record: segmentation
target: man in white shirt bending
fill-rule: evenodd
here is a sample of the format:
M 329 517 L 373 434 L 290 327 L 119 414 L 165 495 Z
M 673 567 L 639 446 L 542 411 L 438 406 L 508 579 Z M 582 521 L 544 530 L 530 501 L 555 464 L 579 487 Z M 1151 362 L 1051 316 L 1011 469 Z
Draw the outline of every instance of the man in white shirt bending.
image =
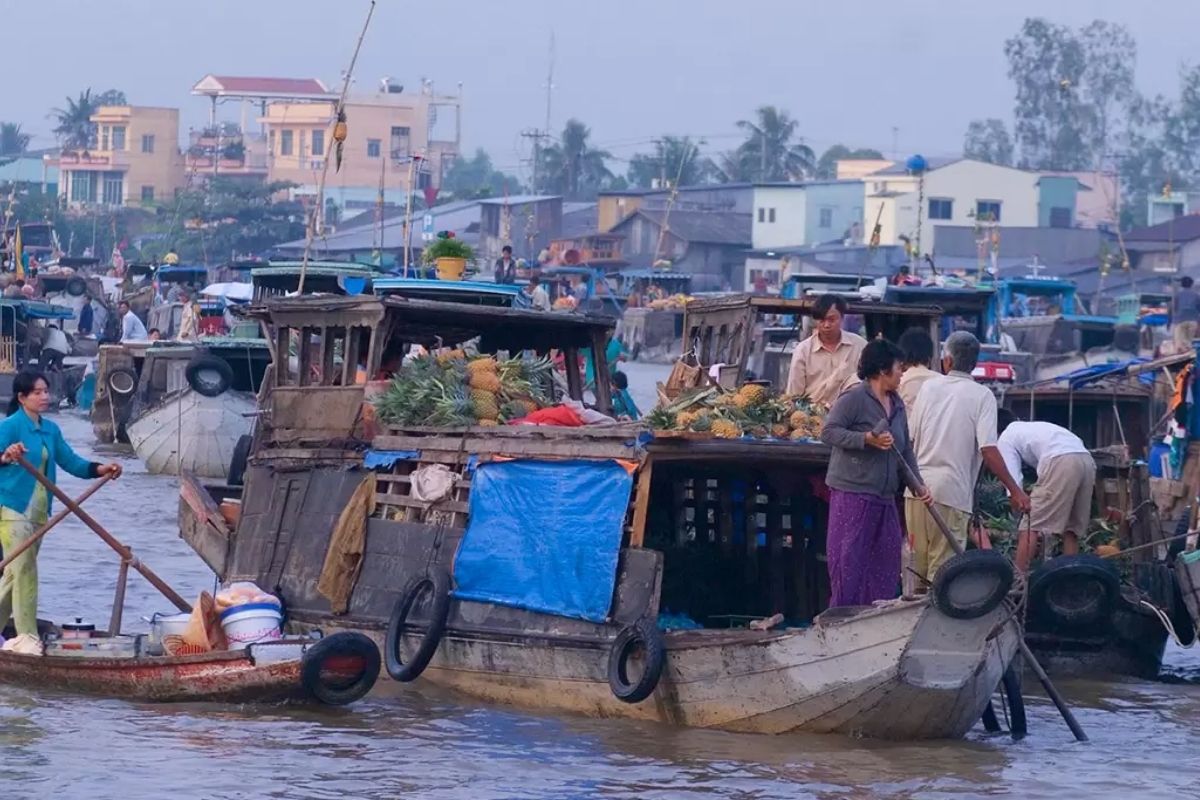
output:
M 148 338 L 145 326 L 132 310 L 127 302 L 122 301 L 119 305 L 122 329 L 121 342 L 145 340 Z
M 942 367 L 946 374 L 929 379 L 921 386 L 909 424 L 920 472 L 931 492 L 935 505 L 960 544 L 965 544 L 975 499 L 975 487 L 981 466 L 985 465 L 1009 489 L 1013 510 L 1028 511 L 1030 502 L 1021 487 L 1019 468 L 1014 474 L 1007 466 L 997 447 L 997 402 L 990 390 L 973 379 L 971 374 L 978 361 L 980 343 L 971 333 L 959 331 L 948 337 L 943 353 Z M 914 571 L 925 581 L 930 583 L 939 569 L 955 552 L 924 505 L 910 494 L 904 503 Z
M 1029 569 L 1036 546 L 1044 535 L 1061 535 L 1063 539 L 1063 555 L 1073 555 L 1079 552 L 1078 536 L 1086 533 L 1091 517 L 1096 468 L 1092 457 L 1083 442 L 1066 428 L 1046 422 L 1023 422 L 1006 410 L 1001 410 L 998 419 L 1000 434 L 997 445 L 1010 473 L 1019 475 L 1024 464 L 1037 472 L 1037 481 L 1032 494 L 1029 530 L 1021 532 L 1015 562 L 1022 573 Z

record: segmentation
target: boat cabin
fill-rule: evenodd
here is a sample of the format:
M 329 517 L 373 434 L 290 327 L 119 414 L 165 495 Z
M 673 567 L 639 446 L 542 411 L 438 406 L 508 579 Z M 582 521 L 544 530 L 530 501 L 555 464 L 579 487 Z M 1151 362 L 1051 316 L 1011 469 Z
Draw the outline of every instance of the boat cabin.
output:
M 39 361 L 47 325 L 65 326 L 75 316 L 71 309 L 36 300 L 1 298 L 0 303 L 0 402 L 7 403 L 11 397 L 13 380 L 18 372 L 33 365 L 45 372 Z M 63 401 L 73 399 L 76 390 L 82 381 L 84 369 L 83 365 L 71 365 L 59 370 L 46 372 L 46 376 L 49 381 L 52 407 L 56 407 Z
M 373 292 L 379 296 L 393 296 L 498 307 L 525 308 L 530 306 L 530 298 L 519 286 L 478 280 L 451 281 L 421 278 L 381 277 L 373 281 Z
M 324 261 L 310 261 L 306 266 L 300 261 L 271 261 L 265 266 L 256 267 L 250 270 L 254 301 L 259 302 L 299 291 L 301 274 L 304 273 L 304 294 L 364 295 L 371 293 L 374 280 L 382 275 L 375 267 L 348 262 Z
M 1035 277 L 1000 279 L 996 288 L 1001 332 L 1011 336 L 1018 350 L 1039 356 L 1086 352 L 1094 348 L 1107 347 L 1113 345 L 1117 321 L 1115 317 L 1087 314 L 1079 303 L 1075 284 L 1069 280 Z
M 578 297 L 577 286 L 584 287 L 583 299 L 579 301 L 578 309 L 587 313 L 609 316 L 619 319 L 624 309 L 624 298 L 619 295 L 608 282 L 605 272 L 600 268 L 582 265 L 578 266 L 559 266 L 542 269 L 539 274 L 540 279 L 544 282 L 552 303 L 556 303 L 563 297 L 574 294 Z
M 697 299 L 687 305 L 684 326 L 684 355 L 705 367 L 723 363 L 721 385 L 741 386 L 748 370 L 778 389 L 785 387 L 791 351 L 797 343 L 811 333 L 810 313 L 816 301 L 815 297 L 795 299 L 748 295 L 730 295 L 721 297 Z M 935 343 L 939 342 L 940 309 L 927 306 L 895 304 L 850 300 L 846 324 L 850 331 L 858 321 L 858 333 L 869 339 L 879 336 L 895 341 L 909 327 L 920 327 L 928 330 Z M 787 319 L 796 320 L 793 324 L 779 324 Z M 934 366 L 939 357 L 935 347 Z

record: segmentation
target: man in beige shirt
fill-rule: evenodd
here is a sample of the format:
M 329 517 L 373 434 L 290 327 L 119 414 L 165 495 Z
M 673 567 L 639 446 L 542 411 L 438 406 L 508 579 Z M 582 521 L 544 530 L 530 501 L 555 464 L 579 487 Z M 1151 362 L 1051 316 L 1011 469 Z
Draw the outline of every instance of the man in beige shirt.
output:
M 975 486 L 981 465 L 985 465 L 1008 488 L 1013 509 L 1023 512 L 1029 511 L 1029 499 L 1019 483 L 1020 476 L 1011 476 L 997 446 L 997 402 L 990 390 L 975 381 L 971 374 L 977 363 L 981 344 L 971 333 L 959 331 L 947 338 L 943 362 L 944 375 L 926 381 L 919 393 L 910 427 L 919 469 L 932 495 L 935 505 L 960 543 L 964 545 L 974 507 Z M 906 519 L 914 560 L 913 568 L 924 581 L 932 582 L 937 571 L 953 554 L 953 550 L 923 504 L 909 495 L 906 499 Z
M 199 331 L 198 309 L 187 291 L 179 293 L 179 300 L 182 304 L 181 320 L 176 339 L 180 341 L 194 341 L 198 339 Z
M 934 352 L 933 340 L 926 330 L 914 327 L 907 330 L 900 337 L 898 345 L 904 355 L 903 367 L 904 371 L 900 381 L 898 392 L 904 404 L 910 423 L 910 432 L 912 426 L 918 393 L 926 382 L 941 374 L 929 368 Z
M 816 331 L 809 337 L 799 342 L 793 352 L 790 364 L 786 390 L 788 394 L 806 396 L 812 401 L 828 407 L 847 388 L 857 383 L 857 370 L 860 356 L 867 342 L 862 336 L 842 330 L 842 321 L 849 308 L 844 298 L 827 293 L 818 298 L 811 312 L 816 324 Z

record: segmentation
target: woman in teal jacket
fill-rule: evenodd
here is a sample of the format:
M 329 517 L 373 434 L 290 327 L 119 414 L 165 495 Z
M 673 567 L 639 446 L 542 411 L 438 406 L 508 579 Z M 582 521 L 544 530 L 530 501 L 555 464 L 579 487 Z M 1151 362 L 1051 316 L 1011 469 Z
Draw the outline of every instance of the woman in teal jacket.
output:
M 4 552 L 11 552 L 46 522 L 51 504 L 49 493 L 26 469 L 15 463 L 18 456 L 26 456 L 51 482 L 55 482 L 57 465 L 80 479 L 109 475 L 119 477 L 123 469 L 116 463 L 100 464 L 87 461 L 74 452 L 65 441 L 58 426 L 43 415 L 50 403 L 48 381 L 38 372 L 22 372 L 15 377 L 7 418 L 0 422 L 0 542 Z M 5 627 L 11 616 L 15 624 L 17 638 L 4 644 L 4 649 L 25 652 L 41 651 L 37 628 L 37 544 L 15 558 L 0 577 L 0 628 Z

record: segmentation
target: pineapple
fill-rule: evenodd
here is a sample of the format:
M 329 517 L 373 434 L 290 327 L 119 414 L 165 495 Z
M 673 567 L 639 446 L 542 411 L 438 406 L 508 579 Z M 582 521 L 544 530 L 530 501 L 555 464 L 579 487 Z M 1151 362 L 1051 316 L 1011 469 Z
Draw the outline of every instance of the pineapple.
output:
M 477 423 L 481 427 L 495 427 L 499 424 L 497 420 L 493 419 L 482 419 Z
M 740 437 L 741 431 L 737 424 L 729 420 L 719 419 L 712 422 L 711 429 L 714 435 L 718 438 L 732 439 Z
M 765 387 L 757 384 L 746 384 L 740 388 L 734 397 L 733 402 L 736 407 L 743 410 L 749 408 L 756 407 L 764 403 L 768 398 L 768 393 Z
M 499 376 L 494 372 L 482 370 L 470 371 L 470 365 L 468 365 L 469 380 L 469 384 L 472 389 L 485 391 L 494 394 L 501 392 L 502 385 Z
M 526 404 L 519 400 L 509 400 L 502 404 L 500 410 L 500 418 L 508 420 L 520 419 L 533 412 L 527 410 Z
M 713 419 L 706 414 L 701 414 L 698 418 L 693 421 L 689 429 L 696 432 L 708 432 L 713 430 Z
M 659 405 L 651 411 L 645 418 L 646 424 L 653 430 L 668 430 L 673 428 L 676 423 L 676 416 Z
M 799 440 L 809 438 L 806 431 L 802 429 L 796 429 L 791 432 L 789 436 L 790 440 Z
M 470 392 L 470 398 L 474 405 L 477 415 L 480 420 L 498 420 L 500 412 L 496 394 L 482 389 L 472 389 Z
M 687 429 L 701 416 L 701 412 L 697 411 L 685 410 L 679 412 L 675 418 L 675 427 L 682 430 Z
M 797 410 L 792 413 L 789 418 L 789 423 L 792 428 L 797 430 L 806 428 L 813 417 L 807 412 L 802 410 Z
M 476 359 L 469 361 L 466 366 L 468 374 L 473 376 L 480 372 L 487 372 L 496 375 L 499 369 L 499 366 L 495 359 L 489 356 Z
M 773 437 L 783 439 L 789 437 L 790 430 L 787 424 L 778 423 L 771 426 L 771 434 Z

